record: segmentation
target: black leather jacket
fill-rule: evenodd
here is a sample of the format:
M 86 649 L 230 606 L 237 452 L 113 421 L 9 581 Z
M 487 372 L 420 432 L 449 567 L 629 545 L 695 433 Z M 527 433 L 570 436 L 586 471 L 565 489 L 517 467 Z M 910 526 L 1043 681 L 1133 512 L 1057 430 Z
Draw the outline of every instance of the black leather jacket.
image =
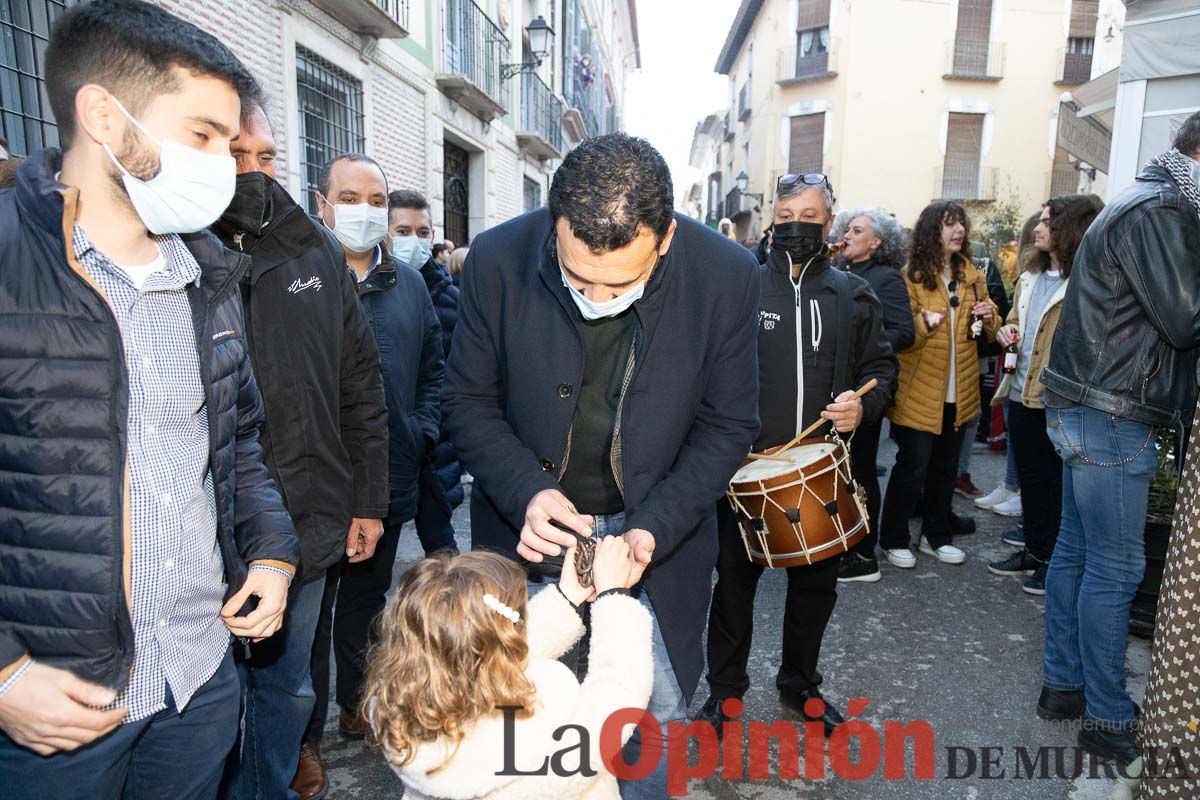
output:
M 1132 186 L 1111 202 L 1090 226 L 1078 250 L 1044 381 L 1048 391 L 1068 401 L 1150 425 L 1180 427 L 1193 412 L 1197 397 L 1197 358 L 1200 346 L 1200 216 L 1164 168 L 1149 165 Z

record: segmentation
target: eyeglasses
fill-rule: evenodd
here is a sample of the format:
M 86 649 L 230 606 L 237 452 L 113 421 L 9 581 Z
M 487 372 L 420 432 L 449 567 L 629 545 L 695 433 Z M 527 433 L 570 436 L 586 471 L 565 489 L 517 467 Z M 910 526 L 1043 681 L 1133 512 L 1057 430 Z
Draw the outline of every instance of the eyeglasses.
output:
M 947 289 L 950 295 L 950 304 L 951 308 L 957 309 L 961 302 L 961 298 L 957 295 L 958 283 L 957 279 L 949 282 Z
M 832 187 L 826 175 L 819 173 L 795 174 L 790 173 L 781 176 L 778 180 L 777 185 L 777 189 L 781 189 L 791 187 L 799 184 L 803 184 L 809 186 L 817 186 L 826 185 L 832 193 Z

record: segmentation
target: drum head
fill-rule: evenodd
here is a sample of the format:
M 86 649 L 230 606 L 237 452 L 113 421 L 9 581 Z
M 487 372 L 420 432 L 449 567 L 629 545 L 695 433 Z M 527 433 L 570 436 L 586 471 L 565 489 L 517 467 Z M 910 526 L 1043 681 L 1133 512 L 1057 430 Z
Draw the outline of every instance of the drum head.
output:
M 753 482 L 768 480 L 794 471 L 832 454 L 836 446 L 831 443 L 822 443 L 799 445 L 773 455 L 779 458 L 791 461 L 793 465 L 772 459 L 756 459 L 745 465 L 733 476 L 731 483 Z

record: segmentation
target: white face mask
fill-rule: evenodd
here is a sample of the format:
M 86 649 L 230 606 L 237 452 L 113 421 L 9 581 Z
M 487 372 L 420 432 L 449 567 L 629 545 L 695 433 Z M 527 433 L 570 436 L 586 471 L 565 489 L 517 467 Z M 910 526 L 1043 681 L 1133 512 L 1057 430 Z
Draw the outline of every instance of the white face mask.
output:
M 388 221 L 388 211 L 386 207 L 375 207 L 366 203 L 354 204 L 331 204 L 326 198 L 325 202 L 333 206 L 335 225 L 333 231 L 337 239 L 350 251 L 360 253 L 372 250 L 387 235 Z
M 644 295 L 645 283 L 641 283 L 624 293 L 604 302 L 596 302 L 589 299 L 571 285 L 566 276 L 562 275 L 563 284 L 567 287 L 572 298 L 584 319 L 591 320 L 616 316 L 624 312 Z
M 148 180 L 142 180 L 129 173 L 117 159 L 107 144 L 102 146 L 123 175 L 123 183 L 137 214 L 150 232 L 158 235 L 192 233 L 206 228 L 218 219 L 233 199 L 236 188 L 236 164 L 233 156 L 207 154 L 168 139 L 157 140 L 113 97 L 115 105 L 144 135 L 160 147 L 160 168 L 158 174 Z
M 420 269 L 431 257 L 432 239 L 421 239 L 414 235 L 392 237 L 392 255 L 401 262 L 415 269 Z

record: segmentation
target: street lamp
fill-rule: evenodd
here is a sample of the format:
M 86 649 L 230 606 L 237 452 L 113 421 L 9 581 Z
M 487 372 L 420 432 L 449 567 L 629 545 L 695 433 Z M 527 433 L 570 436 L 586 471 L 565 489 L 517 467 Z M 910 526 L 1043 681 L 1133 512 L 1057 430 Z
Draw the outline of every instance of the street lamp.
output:
M 747 173 L 743 169 L 735 179 L 738 190 L 740 194 L 746 197 L 752 197 L 757 198 L 760 205 L 764 199 L 764 195 L 760 193 L 751 193 L 747 192 L 749 177 Z
M 501 71 L 501 80 L 507 80 L 522 72 L 533 72 L 551 52 L 554 32 L 542 15 L 538 15 L 525 29 L 529 39 L 530 53 L 534 59 L 533 63 L 523 61 L 522 63 L 503 65 Z

